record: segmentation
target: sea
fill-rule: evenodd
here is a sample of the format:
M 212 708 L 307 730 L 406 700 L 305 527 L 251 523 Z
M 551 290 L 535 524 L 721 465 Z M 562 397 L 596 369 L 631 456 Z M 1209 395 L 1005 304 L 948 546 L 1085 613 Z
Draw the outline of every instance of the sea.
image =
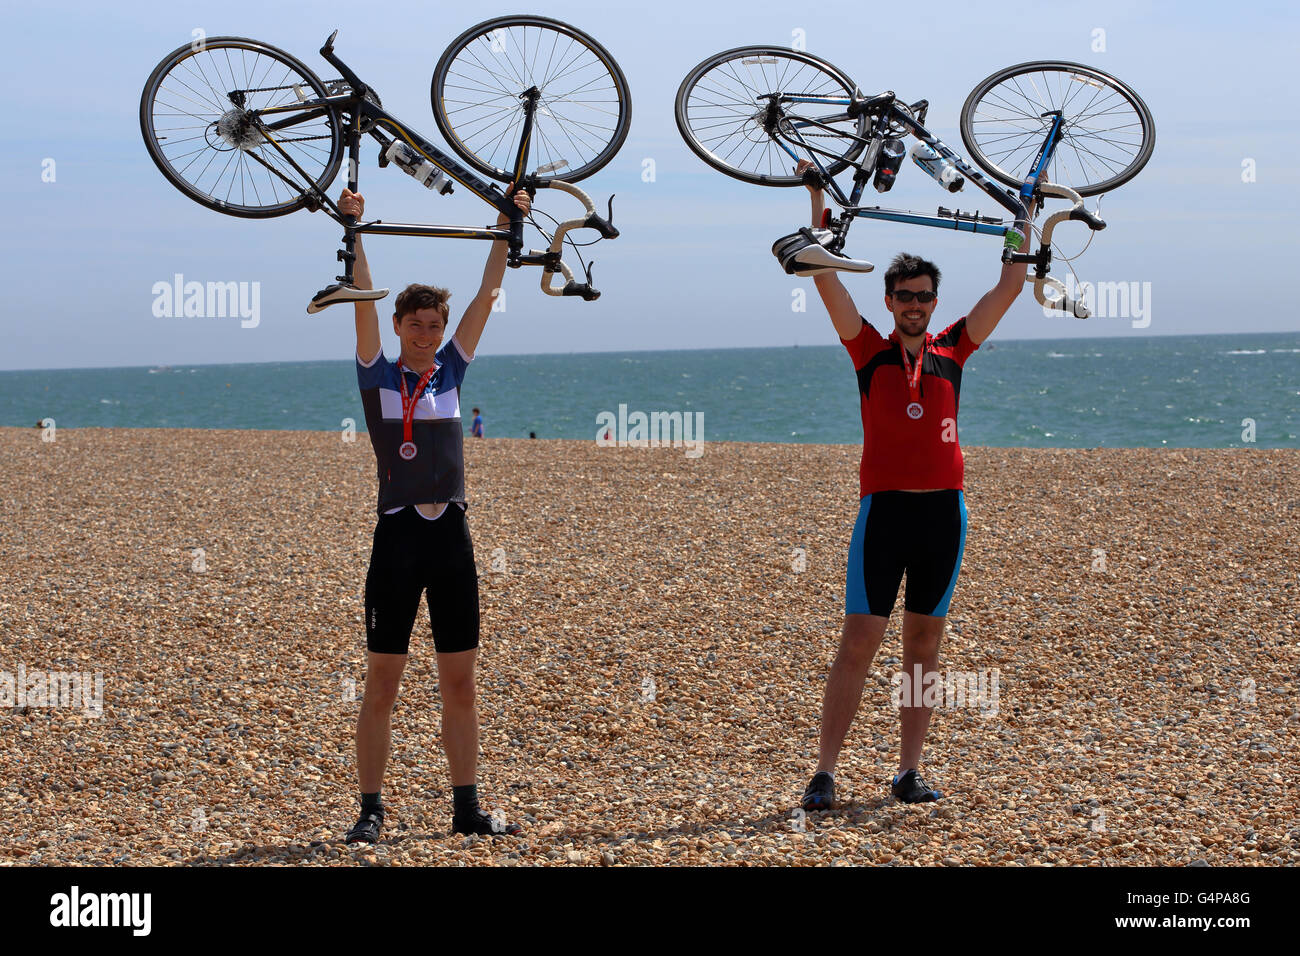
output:
M 1007 447 L 1233 447 L 1300 448 L 1300 332 L 1282 333 L 988 342 L 968 359 L 962 379 L 959 427 L 962 444 Z M 862 435 L 856 379 L 848 354 L 839 346 L 484 356 L 472 362 L 461 390 L 461 407 L 467 434 L 472 407 L 480 407 L 487 437 L 592 439 L 642 415 L 668 423 L 677 414 L 695 428 L 690 437 L 710 441 L 860 444 Z M 334 431 L 365 428 L 353 360 L 83 369 L 55 376 L 48 370 L 0 371 L 0 425 L 31 427 L 50 417 L 59 428 L 191 428 Z

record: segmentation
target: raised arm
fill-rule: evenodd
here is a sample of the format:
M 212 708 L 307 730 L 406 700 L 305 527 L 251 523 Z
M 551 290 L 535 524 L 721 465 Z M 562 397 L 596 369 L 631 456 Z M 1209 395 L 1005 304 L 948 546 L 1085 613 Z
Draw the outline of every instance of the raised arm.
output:
M 354 303 L 355 313 L 357 354 L 363 363 L 370 364 L 378 355 L 382 349 L 377 309 L 373 301 L 358 301 Z M 360 234 L 355 236 L 353 274 L 355 288 L 367 290 L 373 289 L 372 279 L 362 243 L 362 238 Z M 339 202 L 340 213 L 361 219 L 364 211 L 364 197 L 345 188 Z
M 815 285 L 839 337 L 845 340 L 852 340 L 861 333 L 862 318 L 850 295 L 835 272 L 830 272 L 814 276 Z M 820 228 L 825 207 L 823 190 L 808 186 L 811 198 L 813 228 Z M 804 158 L 797 165 L 796 172 L 801 174 L 813 164 Z
M 998 283 L 978 301 L 968 314 L 966 321 L 966 330 L 972 341 L 978 345 L 988 338 L 1026 285 L 1027 263 L 1003 263 Z M 1028 219 L 1015 222 L 1015 228 L 1025 236 L 1023 251 L 1028 252 L 1033 243 L 1032 221 L 1036 210 L 1037 200 L 1031 199 L 1028 205 Z M 1040 181 L 1047 182 L 1044 175 Z
M 469 356 L 473 356 L 491 311 L 497 289 L 501 288 L 508 252 L 508 242 L 503 239 L 492 242 L 479 290 L 469 304 L 456 329 L 454 335 L 463 351 Z M 514 194 L 513 199 L 525 216 L 529 213 L 531 199 L 528 194 L 521 189 Z M 509 218 L 503 213 L 498 216 L 497 226 L 509 225 Z

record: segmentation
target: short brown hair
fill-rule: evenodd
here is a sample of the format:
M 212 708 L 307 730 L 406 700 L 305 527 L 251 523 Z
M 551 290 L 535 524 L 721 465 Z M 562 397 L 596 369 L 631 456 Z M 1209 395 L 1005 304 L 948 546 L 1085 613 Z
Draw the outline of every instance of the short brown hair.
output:
M 437 308 L 446 320 L 449 316 L 449 309 L 447 302 L 450 296 L 450 291 L 444 288 L 420 284 L 410 284 L 398 295 L 395 304 L 395 313 L 399 324 L 405 316 L 426 308 Z
M 940 279 L 940 271 L 934 263 L 914 255 L 900 252 L 892 261 L 884 276 L 886 295 L 893 295 L 896 280 L 908 280 L 928 275 L 931 279 L 933 291 L 937 292 Z

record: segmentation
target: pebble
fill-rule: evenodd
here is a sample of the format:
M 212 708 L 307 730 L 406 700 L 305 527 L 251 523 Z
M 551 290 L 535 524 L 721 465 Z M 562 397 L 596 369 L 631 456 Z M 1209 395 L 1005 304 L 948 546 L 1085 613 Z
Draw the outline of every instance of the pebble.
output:
M 31 840 L 0 843 L 0 863 L 174 865 L 620 864 L 1183 865 L 1296 864 L 1299 752 L 1293 745 L 1300 646 L 1294 530 L 1300 502 L 1300 453 L 1274 450 L 965 449 L 969 536 L 940 665 L 948 672 L 1000 671 L 995 713 L 941 706 L 926 741 L 925 779 L 948 795 L 934 815 L 887 799 L 899 738 L 889 676 L 902 669 L 896 609 L 836 773 L 841 811 L 807 816 L 805 834 L 792 832 L 792 810 L 815 765 L 819 703 L 840 630 L 845 559 L 856 510 L 858 446 L 710 443 L 698 459 L 674 449 L 600 448 L 586 441 L 467 441 L 469 521 L 479 565 L 482 638 L 479 660 L 480 801 L 526 826 L 526 839 L 465 840 L 450 834 L 450 792 L 440 735 L 440 697 L 426 608 L 421 607 L 394 720 L 384 852 L 345 852 L 341 841 L 356 812 L 353 730 L 365 673 L 362 589 L 375 519 L 374 457 L 363 434 L 350 444 L 327 432 L 61 429 L 53 446 L 27 428 L 0 430 L 0 669 L 102 671 L 106 715 L 32 706 L 10 716 L 17 745 L 0 754 L 0 804 Z

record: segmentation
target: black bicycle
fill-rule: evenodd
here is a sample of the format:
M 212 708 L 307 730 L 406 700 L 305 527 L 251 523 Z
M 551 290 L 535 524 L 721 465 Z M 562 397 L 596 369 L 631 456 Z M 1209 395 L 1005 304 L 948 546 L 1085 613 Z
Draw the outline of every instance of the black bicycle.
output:
M 612 160 L 627 136 L 631 110 L 628 84 L 613 57 L 590 36 L 560 21 L 536 16 L 510 16 L 491 19 L 465 31 L 445 51 L 435 67 L 430 96 L 438 129 L 466 168 L 386 110 L 375 92 L 333 53 L 334 31 L 319 52 L 342 76 L 323 82 L 295 57 L 268 44 L 240 37 L 207 38 L 176 49 L 154 69 L 141 95 L 140 124 L 149 154 L 165 177 L 188 197 L 221 213 L 250 218 L 278 217 L 301 209 L 324 210 L 344 227 L 342 276 L 312 297 L 308 313 L 336 303 L 383 298 L 389 290 L 357 290 L 353 284 L 355 236 L 369 234 L 509 240 L 508 266 L 540 265 L 546 294 L 599 298 L 578 245 L 566 234 L 578 228 L 594 228 L 599 235 L 582 247 L 619 234 L 612 224 L 612 195 L 604 217 L 577 183 Z M 474 227 L 358 220 L 342 214 L 326 192 L 348 154 L 347 188 L 357 192 L 361 136 L 379 141 L 378 166 L 395 165 L 432 191 L 446 195 L 458 183 L 510 218 L 508 227 Z M 582 202 L 584 215 L 543 227 L 530 215 L 527 220 L 549 241 L 546 249 L 523 252 L 524 216 L 510 197 L 515 190 L 560 189 Z M 561 255 L 566 241 L 577 257 L 586 281 L 579 283 Z M 475 174 L 508 184 L 506 189 Z M 555 286 L 557 272 L 566 284 Z
M 844 72 L 819 57 L 782 47 L 750 46 L 722 52 L 698 64 L 681 83 L 676 100 L 676 122 L 686 143 L 704 162 L 733 177 L 756 184 L 783 187 L 805 184 L 824 187 L 843 212 L 833 219 L 828 208 L 820 236 L 810 231 L 811 241 L 827 249 L 818 263 L 851 271 L 871 271 L 871 263 L 841 256 L 849 227 L 855 218 L 887 220 L 1004 237 L 1014 222 L 1026 218 L 1028 200 L 1034 195 L 1068 200 L 1072 205 L 1045 220 L 1037 253 L 1003 250 L 1003 261 L 1030 263 L 1036 268 L 1027 277 L 1040 304 L 1084 318 L 1089 310 L 1068 297 L 1064 284 L 1050 275 L 1052 231 L 1061 221 L 1083 221 L 1095 232 L 1106 227 L 1100 217 L 1084 208 L 1082 197 L 1108 192 L 1131 179 L 1147 164 L 1155 143 L 1154 121 L 1146 105 L 1129 86 L 1093 67 L 1062 61 L 1037 61 L 1009 67 L 984 79 L 969 95 L 961 111 L 961 135 L 979 169 L 974 168 L 924 127 L 929 102 L 905 103 L 890 90 L 868 98 Z M 860 204 L 867 182 L 881 193 L 891 189 L 904 157 L 903 141 L 908 135 L 918 140 L 912 158 L 946 189 L 956 193 L 968 179 L 1012 214 L 1012 220 L 939 207 L 937 215 Z M 853 169 L 853 185 L 847 193 L 834 181 L 835 174 Z M 801 244 L 798 234 L 778 240 L 775 253 Z M 814 164 L 800 176 L 792 170 L 801 158 Z

